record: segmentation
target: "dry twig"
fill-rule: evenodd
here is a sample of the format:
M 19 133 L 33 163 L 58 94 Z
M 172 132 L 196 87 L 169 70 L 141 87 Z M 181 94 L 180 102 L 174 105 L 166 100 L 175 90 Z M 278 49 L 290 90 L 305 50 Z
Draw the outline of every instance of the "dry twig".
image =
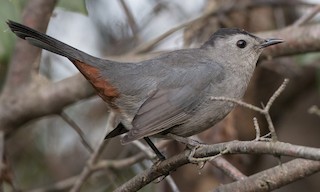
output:
M 222 157 L 218 157 L 211 161 L 208 162 L 213 165 L 217 168 L 219 169 L 227 175 L 232 179 L 235 181 L 242 180 L 248 177 L 246 176 L 230 163 L 224 158 Z
M 93 173 L 94 169 L 94 167 L 98 161 L 99 158 L 102 153 L 104 148 L 107 144 L 109 142 L 105 142 L 104 137 L 105 139 L 105 135 L 104 134 L 102 138 L 100 138 L 98 145 L 94 151 L 89 158 L 87 162 L 87 164 L 83 169 L 81 173 L 78 177 L 76 181 L 70 191 L 71 192 L 78 192 L 83 184 L 89 176 Z M 114 124 L 115 116 L 114 112 L 110 112 L 107 123 L 107 129 L 108 131 L 113 124 Z
M 93 153 L 93 149 L 90 144 L 88 140 L 87 140 L 85 135 L 81 129 L 76 123 L 73 119 L 72 119 L 64 112 L 63 111 L 60 115 L 64 121 L 68 123 L 71 127 L 72 128 L 74 129 L 79 136 L 83 145 L 84 145 L 87 150 L 91 153 Z
M 127 5 L 124 0 L 121 0 L 119 1 L 124 11 L 127 18 L 128 23 L 132 31 L 134 37 L 137 41 L 139 39 L 138 32 L 139 32 L 138 27 L 135 20 L 133 15 L 131 11 Z
M 241 106 L 255 111 L 260 113 L 264 115 L 267 121 L 269 130 L 273 141 L 277 141 L 277 137 L 273 123 L 271 118 L 269 112 L 271 106 L 275 100 L 281 93 L 285 88 L 289 81 L 288 79 L 285 79 L 283 83 L 281 85 L 274 93 L 270 98 L 265 107 L 261 108 L 255 106 L 244 102 L 239 100 L 223 97 L 211 97 L 211 100 L 218 101 L 225 101 L 232 102 Z

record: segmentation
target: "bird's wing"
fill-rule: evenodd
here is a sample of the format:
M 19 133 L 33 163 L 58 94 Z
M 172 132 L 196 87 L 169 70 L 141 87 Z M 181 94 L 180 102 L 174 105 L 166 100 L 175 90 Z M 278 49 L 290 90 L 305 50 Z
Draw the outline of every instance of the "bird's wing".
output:
M 140 107 L 132 123 L 133 127 L 123 139 L 122 142 L 127 143 L 140 138 L 156 134 L 164 131 L 174 126 L 184 123 L 204 100 L 210 86 L 212 79 L 217 79 L 217 77 L 221 78 L 223 71 L 220 66 L 212 66 L 206 64 L 183 68 L 180 70 L 174 69 L 162 82 L 154 93 Z

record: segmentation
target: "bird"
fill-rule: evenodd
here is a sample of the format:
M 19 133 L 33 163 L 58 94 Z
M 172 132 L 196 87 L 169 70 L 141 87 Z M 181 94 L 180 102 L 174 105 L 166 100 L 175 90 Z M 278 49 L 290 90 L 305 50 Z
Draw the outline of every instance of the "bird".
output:
M 172 51 L 150 59 L 138 62 L 118 62 L 111 60 L 94 57 L 45 34 L 13 21 L 8 20 L 7 24 L 13 33 L 35 46 L 68 58 L 91 84 L 96 89 L 97 93 L 117 115 L 116 127 L 107 135 L 106 140 L 125 133 L 121 141 L 123 145 L 144 138 L 150 146 L 150 137 L 160 137 L 171 134 L 181 137 L 188 137 L 201 132 L 211 127 L 221 120 L 234 108 L 235 104 L 225 101 L 212 101 L 211 97 L 223 97 L 241 99 L 245 93 L 259 57 L 264 48 L 284 42 L 282 39 L 273 38 L 265 39 L 256 36 L 242 29 L 234 28 L 221 28 L 211 35 L 207 41 L 198 48 L 191 48 Z

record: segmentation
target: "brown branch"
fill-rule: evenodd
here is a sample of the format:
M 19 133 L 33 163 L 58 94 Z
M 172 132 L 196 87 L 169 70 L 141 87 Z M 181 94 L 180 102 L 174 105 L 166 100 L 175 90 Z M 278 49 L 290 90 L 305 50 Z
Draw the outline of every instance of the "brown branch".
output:
M 31 81 L 31 73 L 34 68 L 33 64 L 35 60 L 39 55 L 40 49 L 36 47 L 31 45 L 27 42 L 21 39 L 17 39 L 17 41 L 10 65 L 5 87 L 6 91 L 10 91 L 19 90 L 16 88 L 22 87 L 27 84 Z M 23 12 L 22 22 L 26 25 L 43 32 L 45 31 L 51 15 L 57 1 L 58 0 L 45 0 L 47 1 L 39 0 L 30 0 L 27 4 Z
M 314 7 L 313 8 L 310 12 L 308 12 L 298 19 L 293 25 L 294 26 L 296 26 L 294 27 L 300 26 L 306 23 L 318 14 L 320 10 L 320 4 L 318 5 L 317 5 Z
M 230 163 L 223 157 L 219 156 L 215 156 L 215 157 L 208 161 L 209 163 L 219 169 L 227 175 L 232 179 L 235 181 L 245 179 L 243 178 L 247 178 L 246 177 L 243 173 Z M 199 138 L 197 138 L 197 142 L 198 141 L 201 143 L 205 143 Z M 190 158 L 189 159 L 190 161 Z
M 7 81 L 0 96 L 0 129 L 4 130 L 6 136 L 27 122 L 35 118 L 51 114 L 60 113 L 64 107 L 76 101 L 87 97 L 93 95 L 92 89 L 82 76 L 78 75 L 53 84 L 44 84 L 42 78 L 40 81 L 32 71 L 34 68 L 34 64 L 41 50 L 33 46 L 22 40 L 18 39 L 14 53 L 10 65 L 10 69 L 7 76 Z M 24 10 L 23 19 L 23 23 L 40 31 L 45 31 L 48 22 L 55 4 L 57 0 L 50 0 L 46 1 L 38 0 L 29 0 Z
M 288 27 L 283 29 L 266 32 L 257 33 L 257 36 L 267 38 L 274 37 L 284 39 L 285 43 L 270 47 L 265 49 L 261 56 L 260 60 L 283 56 L 288 56 L 305 53 L 315 52 L 320 50 L 320 36 L 317 34 L 320 29 L 320 24 L 315 24 L 311 25 L 298 27 Z
M 320 161 L 315 161 L 300 159 L 296 159 L 291 161 L 269 169 L 258 173 L 251 176 L 244 180 L 238 181 L 230 184 L 222 185 L 213 190 L 216 192 L 228 191 L 249 192 L 257 191 L 262 192 L 267 192 L 281 187 L 298 180 L 302 179 L 315 173 L 320 171 Z
M 272 142 L 250 141 L 234 141 L 230 142 L 222 143 L 210 145 L 203 145 L 195 150 L 195 158 L 203 158 L 213 156 L 220 154 L 265 154 L 287 156 L 295 157 L 299 158 L 303 158 L 320 161 L 320 149 L 295 145 L 290 144 L 281 142 Z M 190 150 L 186 150 L 181 153 L 174 156 L 169 159 L 163 161 L 159 164 L 152 167 L 137 175 L 131 179 L 115 190 L 116 192 L 136 191 L 140 189 L 146 185 L 159 177 L 168 175 L 171 171 L 175 170 L 183 165 L 190 163 L 189 158 Z M 309 169 L 309 167 L 305 167 L 305 171 Z
M 43 85 L 38 82 L 30 83 L 30 85 L 23 89 L 20 89 L 20 92 L 16 94 L 12 94 L 5 92 L 0 95 L 0 129 L 5 130 L 6 135 L 12 132 L 18 128 L 22 125 L 33 119 L 47 115 L 53 114 L 57 114 L 61 113 L 62 109 L 66 106 L 75 102 L 93 95 L 94 93 L 92 88 L 82 75 L 79 74 L 72 77 L 63 80 L 56 83 L 48 84 Z
M 51 114 L 56 113 L 60 113 L 64 107 L 82 99 L 87 98 L 94 95 L 95 93 L 92 87 L 88 82 L 80 73 L 71 77 L 61 80 L 61 81 L 44 86 L 37 92 L 37 96 L 41 98 L 41 102 L 37 102 L 42 104 L 45 109 L 36 109 L 40 115 L 38 116 Z

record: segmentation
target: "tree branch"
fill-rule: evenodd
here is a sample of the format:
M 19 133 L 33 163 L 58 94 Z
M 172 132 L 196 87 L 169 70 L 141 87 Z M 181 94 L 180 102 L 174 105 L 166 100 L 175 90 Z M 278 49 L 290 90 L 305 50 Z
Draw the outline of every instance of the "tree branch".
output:
M 248 177 L 241 172 L 224 158 L 222 157 L 217 157 L 212 160 L 208 162 L 213 165 L 217 168 L 219 169 L 227 175 L 233 180 L 235 181 L 240 180 L 242 180 Z
M 94 151 L 86 137 L 82 130 L 74 120 L 70 117 L 69 116 L 69 115 L 64 112 L 61 112 L 60 116 L 65 122 L 69 124 L 69 125 L 79 136 L 84 147 L 91 153 L 95 152 Z
M 7 92 L 3 93 L 0 97 L 0 129 L 5 130 L 5 134 L 8 134 L 20 127 L 20 126 L 33 119 L 47 115 L 54 114 L 59 114 L 64 107 L 75 102 L 93 95 L 94 93 L 93 89 L 89 83 L 85 79 L 81 74 L 79 74 L 72 77 L 63 80 L 56 83 L 43 84 L 39 84 L 39 82 L 30 83 L 30 85 L 23 89 L 18 90 L 21 92 L 15 94 L 11 94 Z
M 294 27 L 291 26 L 283 29 L 266 32 L 257 33 L 257 36 L 267 38 L 273 37 L 282 38 L 286 42 L 277 46 L 273 46 L 266 48 L 262 54 L 260 60 L 283 56 L 288 56 L 305 53 L 315 52 L 320 50 L 320 36 L 317 34 L 320 29 L 320 24 L 313 24 L 313 25 Z
M 21 87 L 27 84 L 31 81 L 31 73 L 34 68 L 33 64 L 40 53 L 40 49 L 36 47 L 31 45 L 27 42 L 21 39 L 17 39 L 15 49 L 10 63 L 9 72 L 7 75 L 6 86 L 5 84 L 6 91 L 11 91 L 18 90 L 17 88 Z M 22 22 L 26 25 L 42 32 L 46 30 L 50 17 L 57 1 L 58 0 L 45 0 L 47 1 L 39 0 L 30 0 L 27 4 L 23 12 Z
M 290 144 L 281 142 L 272 142 L 250 141 L 232 141 L 230 142 L 222 143 L 210 145 L 203 145 L 195 150 L 195 154 L 194 157 L 199 158 L 203 158 L 213 156 L 220 154 L 255 154 L 267 154 L 279 156 L 288 156 L 313 160 L 320 160 L 320 150 L 316 148 L 307 147 L 295 145 Z M 159 177 L 168 175 L 172 171 L 176 170 L 177 168 L 190 162 L 189 160 L 190 150 L 186 150 L 181 153 L 174 156 L 169 159 L 163 161 L 159 164 L 155 165 L 134 177 L 115 190 L 116 192 L 136 191 L 140 189 L 151 182 Z M 305 167 L 305 169 L 309 169 L 309 167 Z
M 269 169 L 258 173 L 251 176 L 244 180 L 238 181 L 230 184 L 222 185 L 215 189 L 214 188 L 214 192 L 230 191 L 247 192 L 267 192 L 279 188 L 288 184 L 306 177 L 311 175 L 319 171 L 320 171 L 320 162 L 316 161 L 300 159 L 296 159 L 291 161 Z

